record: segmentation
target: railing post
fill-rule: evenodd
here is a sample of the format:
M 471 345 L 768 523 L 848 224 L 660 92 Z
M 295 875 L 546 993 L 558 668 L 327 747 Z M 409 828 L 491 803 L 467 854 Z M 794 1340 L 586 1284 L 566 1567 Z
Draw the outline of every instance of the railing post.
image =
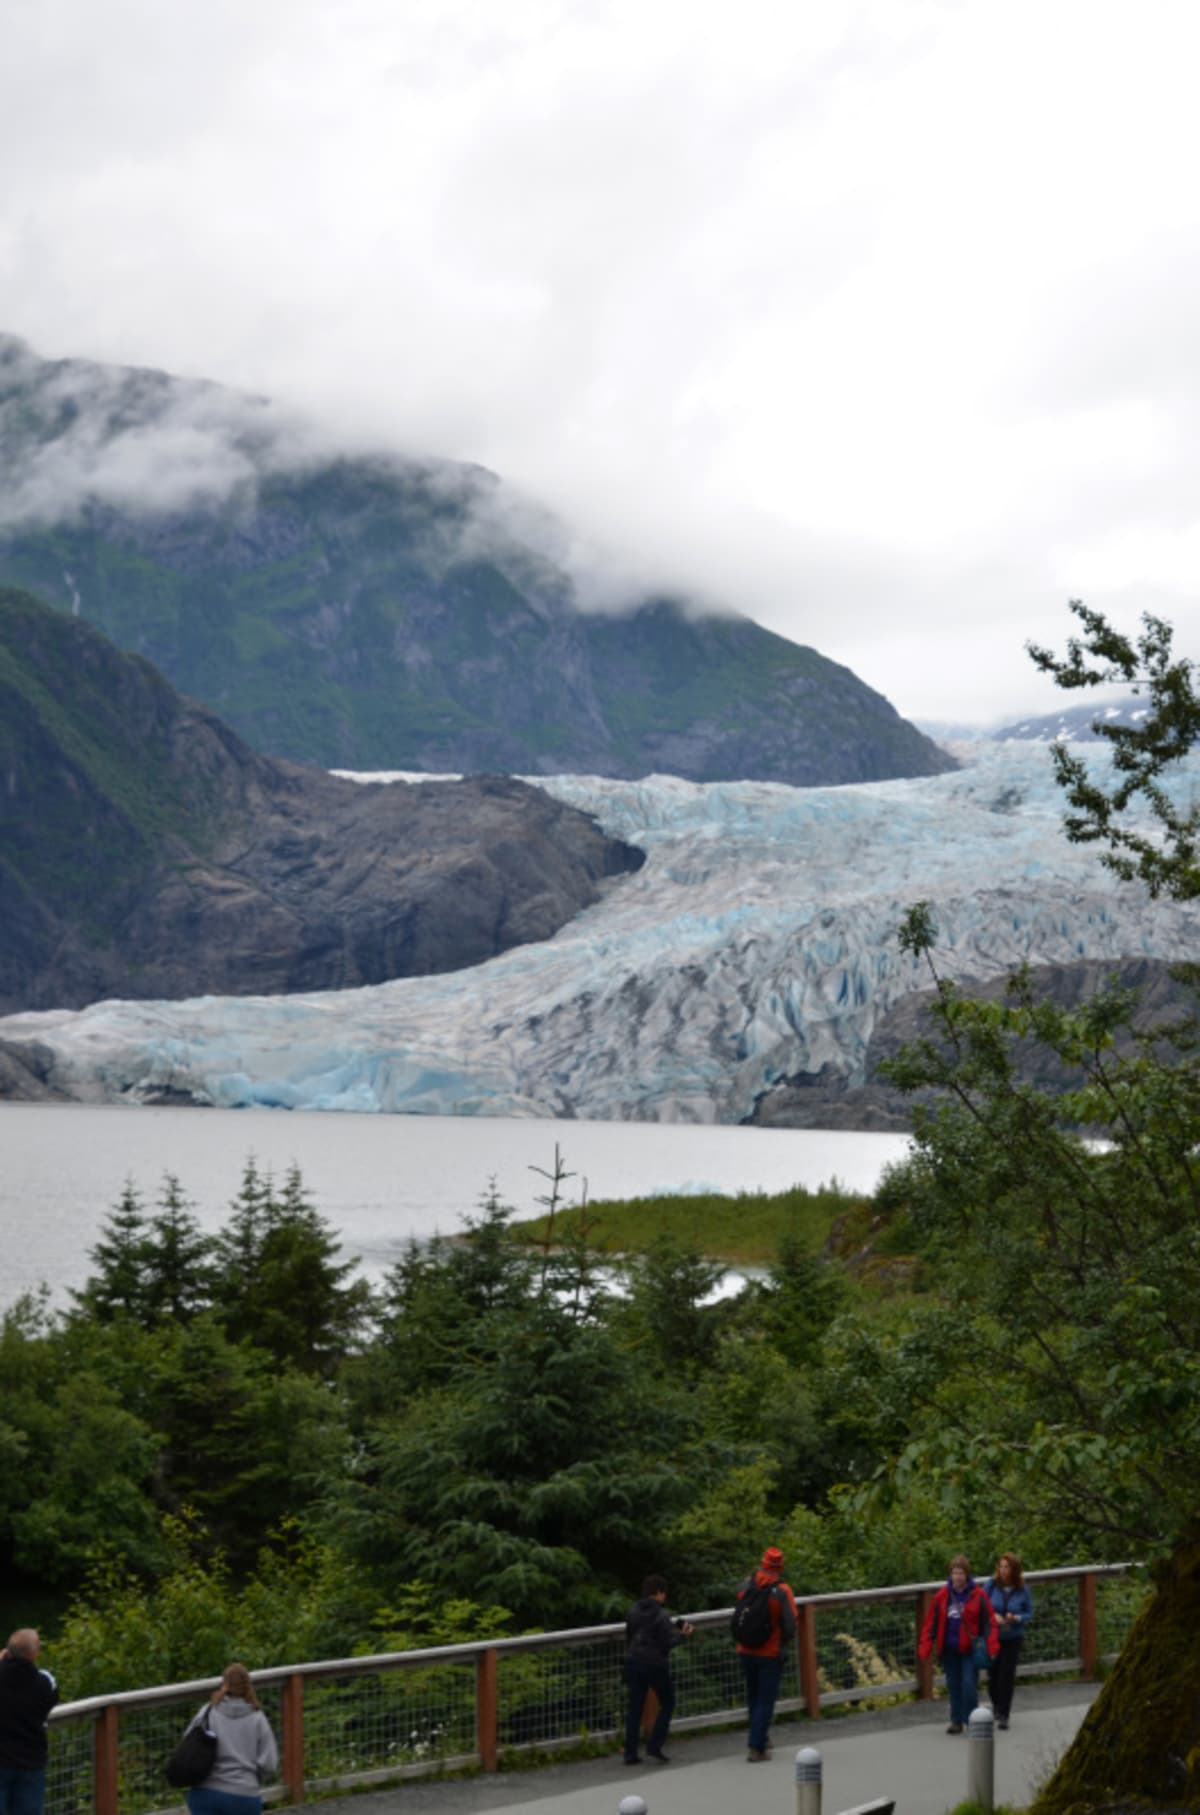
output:
M 304 1677 L 298 1673 L 289 1676 L 284 1683 L 282 1693 L 282 1762 L 284 1783 L 290 1800 L 300 1803 L 305 1798 Z
M 821 1719 L 820 1689 L 816 1643 L 816 1619 L 815 1610 L 811 1603 L 801 1603 L 797 1608 L 797 1640 L 799 1675 L 801 1692 L 809 1718 Z
M 97 1716 L 94 1725 L 93 1748 L 93 1799 L 95 1815 L 118 1815 L 118 1760 L 119 1714 L 116 1705 L 106 1706 Z
M 915 1646 L 917 1655 L 916 1670 L 918 1699 L 932 1700 L 934 1689 L 934 1659 L 932 1653 L 927 1659 L 921 1659 L 919 1652 L 921 1637 L 926 1619 L 934 1598 L 934 1591 L 923 1591 L 917 1598 L 915 1625 Z
M 498 1652 L 490 1647 L 478 1653 L 476 1661 L 476 1746 L 482 1769 L 487 1772 L 496 1772 L 498 1763 Z
M 1098 1653 L 1097 1634 L 1097 1579 L 1094 1574 L 1088 1573 L 1080 1577 L 1078 1621 L 1079 1633 L 1079 1651 L 1082 1662 L 1082 1673 L 1085 1679 L 1094 1679 L 1097 1672 Z

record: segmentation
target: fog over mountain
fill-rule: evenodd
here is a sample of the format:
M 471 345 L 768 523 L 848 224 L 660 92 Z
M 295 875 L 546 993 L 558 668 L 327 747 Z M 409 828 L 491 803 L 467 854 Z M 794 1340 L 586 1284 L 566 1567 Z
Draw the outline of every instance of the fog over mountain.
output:
M 572 544 L 566 531 L 483 469 L 349 446 L 263 401 L 153 371 L 44 360 L 11 336 L 0 340 L 0 465 L 11 480 L 0 518 L 0 577 L 98 625 L 122 648 L 149 657 L 176 687 L 207 704 L 261 752 L 325 766 L 499 772 L 678 773 L 698 780 L 750 777 L 814 784 L 940 771 L 952 761 L 847 669 L 761 628 L 727 602 L 639 590 Z

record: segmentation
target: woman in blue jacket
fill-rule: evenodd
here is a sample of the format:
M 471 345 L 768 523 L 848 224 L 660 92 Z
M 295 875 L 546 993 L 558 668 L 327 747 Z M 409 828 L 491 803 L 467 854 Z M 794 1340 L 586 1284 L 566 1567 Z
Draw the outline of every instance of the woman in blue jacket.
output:
M 994 1611 L 1001 1650 L 989 1668 L 989 1689 L 994 1714 L 1000 1729 L 1008 1729 L 1017 1668 L 1024 1634 L 1033 1615 L 1032 1597 L 1024 1584 L 1020 1558 L 1014 1552 L 1005 1552 L 997 1560 L 994 1573 L 983 1586 Z

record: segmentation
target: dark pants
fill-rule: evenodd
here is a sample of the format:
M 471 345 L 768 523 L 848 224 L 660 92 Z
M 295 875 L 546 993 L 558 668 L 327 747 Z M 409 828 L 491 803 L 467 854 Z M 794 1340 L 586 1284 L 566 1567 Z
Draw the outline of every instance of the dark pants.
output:
M 988 1674 L 990 1696 L 994 1714 L 998 1720 L 1007 1720 L 1010 1715 L 1021 1646 L 1020 1637 L 1001 1641 L 999 1655 L 991 1661 Z
M 746 1685 L 749 1720 L 748 1746 L 751 1751 L 764 1751 L 769 1743 L 770 1727 L 782 1676 L 782 1657 L 778 1655 L 773 1657 L 759 1656 L 741 1653 L 741 1659 Z
M 42 1815 L 45 1785 L 45 1768 L 30 1769 L 2 1766 L 0 1770 L 0 1815 Z
M 262 1815 L 262 1800 L 260 1796 L 242 1795 L 201 1786 L 188 1791 L 186 1800 L 190 1815 Z
M 946 1680 L 950 1704 L 951 1723 L 965 1725 L 978 1703 L 977 1672 L 972 1653 L 952 1649 L 942 1651 L 940 1657 Z
M 633 1762 L 639 1755 L 639 1739 L 643 1710 L 648 1691 L 653 1690 L 658 1698 L 659 1708 L 646 1747 L 652 1753 L 661 1751 L 666 1739 L 675 1701 L 675 1691 L 668 1664 L 629 1659 L 624 1666 L 628 1692 L 625 1738 L 625 1758 Z

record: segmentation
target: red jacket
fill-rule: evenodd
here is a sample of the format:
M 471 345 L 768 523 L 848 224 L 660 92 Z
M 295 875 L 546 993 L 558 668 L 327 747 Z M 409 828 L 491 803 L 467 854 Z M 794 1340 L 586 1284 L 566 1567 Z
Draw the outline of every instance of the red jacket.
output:
M 975 1638 L 980 1636 L 982 1619 L 989 1657 L 996 1657 L 1001 1649 L 994 1614 L 990 1601 L 980 1586 L 972 1581 L 967 1589 L 959 1629 L 959 1648 L 963 1653 L 969 1651 Z M 934 1597 L 924 1621 L 918 1647 L 918 1657 L 923 1660 L 944 1650 L 950 1589 L 948 1582 L 940 1588 Z
M 736 1648 L 740 1654 L 773 1659 L 781 1654 L 783 1641 L 794 1637 L 797 1624 L 795 1601 L 789 1584 L 782 1580 L 778 1572 L 760 1568 L 742 1582 L 737 1592 L 737 1600 L 741 1600 L 753 1584 L 773 1587 L 768 1604 L 771 1626 L 770 1637 L 759 1647 L 749 1647 L 739 1643 Z

